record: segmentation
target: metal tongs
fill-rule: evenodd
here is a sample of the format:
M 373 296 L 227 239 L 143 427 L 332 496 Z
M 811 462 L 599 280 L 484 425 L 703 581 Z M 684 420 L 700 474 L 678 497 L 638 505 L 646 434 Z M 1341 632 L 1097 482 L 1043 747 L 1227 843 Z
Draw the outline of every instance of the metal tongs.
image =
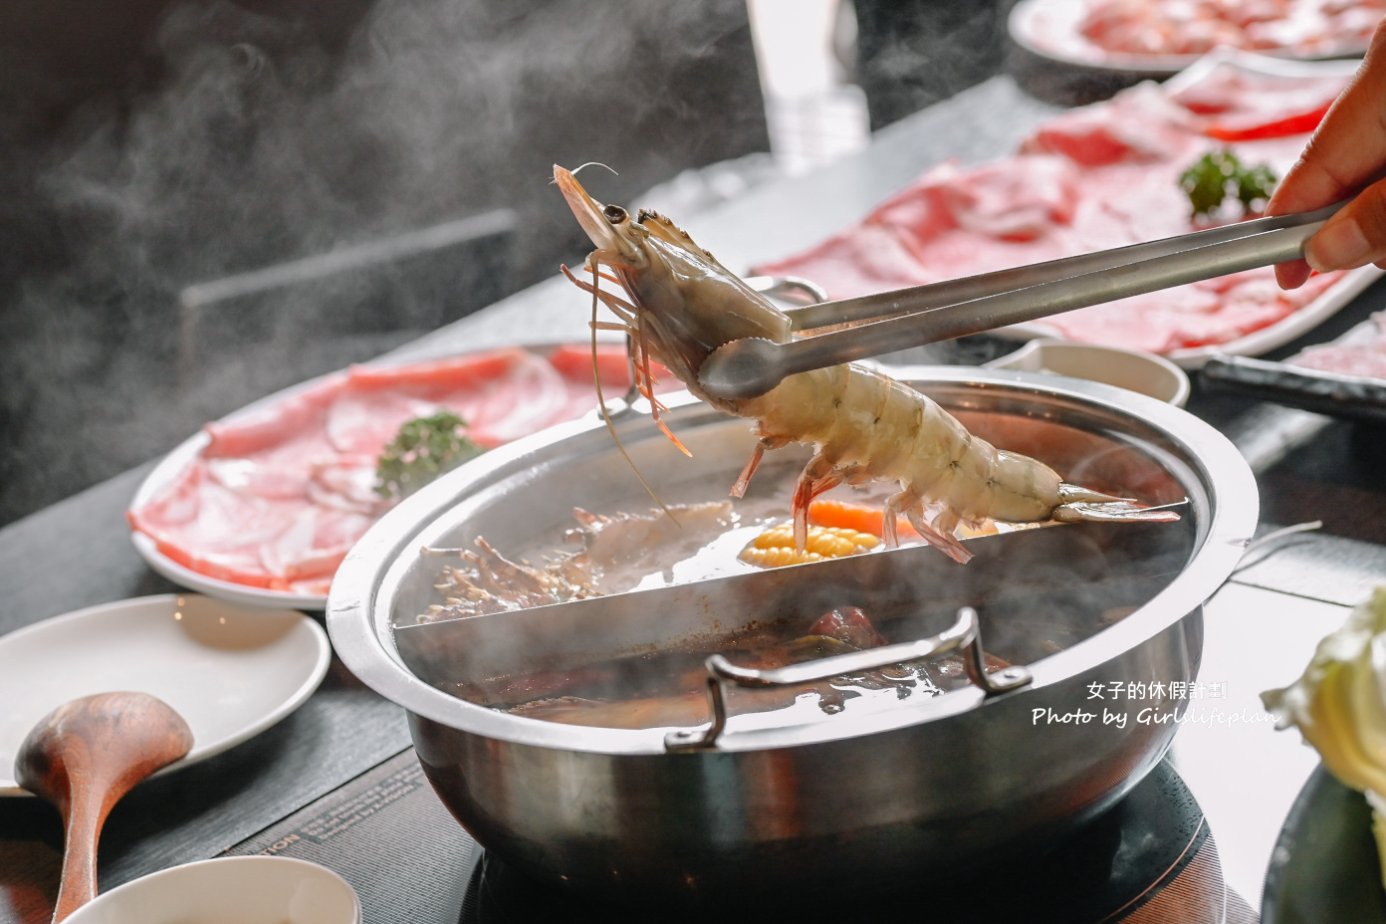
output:
M 1256 219 L 1174 237 L 938 283 L 812 305 L 790 311 L 793 331 L 810 334 L 819 328 L 841 328 L 780 343 L 753 337 L 732 341 L 715 350 L 699 370 L 699 383 L 709 395 L 720 398 L 754 397 L 770 390 L 788 375 L 987 331 L 1105 302 L 1301 258 L 1307 241 L 1345 203 L 1341 202 L 1315 211 Z

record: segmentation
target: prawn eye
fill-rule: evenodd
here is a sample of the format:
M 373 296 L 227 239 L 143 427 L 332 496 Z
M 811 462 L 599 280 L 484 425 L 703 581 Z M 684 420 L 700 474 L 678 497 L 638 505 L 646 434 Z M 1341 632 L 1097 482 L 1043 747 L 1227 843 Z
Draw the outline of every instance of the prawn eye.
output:
M 618 225 L 626 221 L 628 217 L 626 210 L 617 205 L 606 205 L 603 210 L 603 214 L 611 224 Z

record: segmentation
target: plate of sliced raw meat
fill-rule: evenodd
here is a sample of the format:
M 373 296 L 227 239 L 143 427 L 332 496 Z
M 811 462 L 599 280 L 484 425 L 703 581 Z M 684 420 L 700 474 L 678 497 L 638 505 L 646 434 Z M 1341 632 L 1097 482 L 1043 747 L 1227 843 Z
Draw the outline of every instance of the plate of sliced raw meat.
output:
M 447 410 L 464 419 L 466 436 L 483 451 L 597 410 L 597 395 L 589 344 L 506 348 L 397 365 L 377 364 L 353 366 L 273 395 L 206 426 L 163 459 L 140 486 L 126 512 L 136 549 L 154 569 L 176 583 L 207 594 L 254 605 L 322 609 L 334 571 L 356 540 L 395 502 L 377 492 L 377 461 L 405 422 Z M 605 343 L 599 348 L 597 367 L 607 399 L 622 395 L 629 381 L 624 347 Z M 669 376 L 668 387 L 681 387 Z
M 1010 154 L 977 165 L 937 164 L 853 225 L 802 252 L 756 266 L 754 273 L 810 279 L 838 299 L 929 283 L 1186 233 L 1248 216 L 1230 205 L 1196 219 L 1180 176 L 1207 155 L 1230 152 L 1243 164 L 1267 167 L 1280 177 L 1294 162 L 1314 128 L 1355 70 L 1351 62 L 1289 62 L 1261 56 L 1221 51 L 1164 84 L 1146 82 L 1122 91 L 1108 101 L 1062 112 L 1042 123 Z M 1216 352 L 1256 356 L 1304 334 L 1350 301 L 1380 273 L 1375 269 L 1317 275 L 1298 291 L 1280 291 L 1269 266 L 1059 315 L 1008 331 L 1018 337 L 1046 336 L 1161 354 L 1187 368 L 1196 368 Z
M 1193 64 L 1201 56 L 1222 47 L 1290 58 L 1310 60 L 1362 56 L 1376 26 L 1386 14 L 1386 2 L 1378 0 L 1181 0 L 1172 3 L 1147 0 L 1022 0 L 1011 9 L 1007 28 L 1014 42 L 1031 53 L 1062 64 L 1150 76 L 1169 76 Z

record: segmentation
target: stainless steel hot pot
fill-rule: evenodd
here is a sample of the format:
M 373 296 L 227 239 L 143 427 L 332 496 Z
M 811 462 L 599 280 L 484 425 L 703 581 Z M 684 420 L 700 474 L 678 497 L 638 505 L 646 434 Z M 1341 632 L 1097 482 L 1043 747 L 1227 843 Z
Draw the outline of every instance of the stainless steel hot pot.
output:
M 918 602 L 920 636 L 943 630 L 961 602 L 978 607 L 988 647 L 1028 666 L 1033 680 L 1017 691 L 990 695 L 973 686 L 856 715 L 824 716 L 778 727 L 729 726 L 710 746 L 673 748 L 663 732 L 583 728 L 522 718 L 468 703 L 419 679 L 406 668 L 392 639 L 395 620 L 406 622 L 430 599 L 433 566 L 417 554 L 421 545 L 462 545 L 481 534 L 502 549 L 568 522 L 573 505 L 603 511 L 651 506 L 595 416 L 492 451 L 409 498 L 381 520 L 350 553 L 331 588 L 326 619 L 337 654 L 367 685 L 406 709 L 419 758 L 440 798 L 480 844 L 536 878 L 629 899 L 807 898 L 949 878 L 1001 854 L 1037 849 L 1118 801 L 1160 760 L 1177 728 L 1178 702 L 1163 693 L 1146 701 L 1112 702 L 1111 684 L 1185 683 L 1196 675 L 1202 648 L 1202 603 L 1228 578 L 1258 520 L 1257 486 L 1244 460 L 1220 433 L 1181 410 L 1110 386 L 1024 373 L 919 367 L 898 371 L 963 419 L 975 432 L 1046 460 L 1072 481 L 1129 490 L 1157 503 L 1188 497 L 1181 524 L 1095 528 L 1085 523 L 975 540 L 989 552 L 963 567 L 943 558 L 906 596 Z M 747 424 L 686 399 L 673 401 L 668 423 L 695 452 L 692 461 L 675 454 L 645 418 L 624 417 L 617 427 L 628 451 L 666 500 L 721 498 L 753 445 Z M 736 611 L 648 614 L 672 634 L 709 632 L 708 619 L 737 623 Z M 1113 537 L 1128 559 L 1113 571 L 1080 550 L 1090 536 Z M 1122 725 L 1101 722 L 1103 704 L 1129 713 Z M 1064 538 L 1047 556 L 1042 534 Z M 1161 547 L 1146 563 L 1140 549 L 1149 542 Z M 775 472 L 762 468 L 756 483 L 772 483 Z

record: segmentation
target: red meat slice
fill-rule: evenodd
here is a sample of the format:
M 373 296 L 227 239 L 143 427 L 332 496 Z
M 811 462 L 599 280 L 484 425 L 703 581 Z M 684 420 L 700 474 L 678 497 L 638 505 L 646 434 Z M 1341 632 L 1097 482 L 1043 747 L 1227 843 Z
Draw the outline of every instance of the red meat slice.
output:
M 565 381 L 572 385 L 586 387 L 590 390 L 594 388 L 593 353 L 590 347 L 572 344 L 558 346 L 549 354 L 548 361 Z M 623 389 L 628 387 L 630 380 L 626 348 L 622 345 L 599 343 L 596 348 L 596 375 L 604 389 Z M 668 375 L 662 368 L 656 372 Z
M 856 607 L 843 607 L 829 611 L 815 621 L 809 630 L 809 635 L 821 635 L 835 638 L 860 649 L 866 649 L 884 645 L 888 642 L 877 630 L 864 611 Z
M 329 408 L 346 386 L 347 378 L 345 372 L 328 376 L 303 390 L 282 399 L 233 416 L 226 420 L 209 423 L 204 428 L 210 442 L 202 454 L 206 457 L 243 457 L 282 446 L 286 441 L 320 430 Z
M 950 182 L 941 186 L 940 193 L 956 226 L 966 232 L 1009 240 L 1029 241 L 1049 232 L 1057 225 L 1067 225 L 1072 218 L 1081 178 L 1072 164 L 1061 158 L 1046 156 L 1019 156 L 1005 163 L 984 165 L 967 172 L 966 182 Z
M 490 353 L 391 369 L 356 367 L 350 371 L 350 384 L 332 406 L 325 426 L 331 445 L 340 452 L 377 456 L 407 420 L 448 409 L 459 415 L 467 423 L 467 437 L 488 448 L 536 431 L 560 420 L 567 403 L 568 391 L 559 375 L 545 360 L 521 349 L 508 349 Z
M 288 528 L 260 547 L 261 562 L 278 586 L 287 586 L 292 582 L 312 578 L 331 577 L 351 547 L 375 520 L 371 515 L 335 510 L 310 504 L 296 514 Z
M 507 349 L 393 366 L 356 365 L 347 371 L 352 391 L 417 389 L 424 392 L 446 392 L 484 385 L 508 374 L 514 365 L 528 357 L 527 352 L 517 349 Z
M 206 465 L 197 459 L 152 502 L 127 514 L 133 528 L 149 536 L 164 555 L 190 569 L 220 579 L 261 587 L 275 586 L 274 575 L 265 569 L 259 551 L 263 543 L 274 540 L 291 526 L 296 516 L 309 506 L 306 502 L 268 501 L 226 488 L 208 475 Z
M 379 515 L 390 505 L 376 490 L 376 457 L 343 455 L 337 458 L 312 465 L 307 477 L 306 495 L 316 504 L 324 508 L 369 515 Z
M 277 452 L 278 460 L 261 460 L 243 457 L 237 458 L 213 457 L 205 460 L 206 471 L 209 477 L 227 489 L 248 496 L 256 496 L 268 499 L 304 499 L 308 491 L 308 473 L 300 458 L 282 459 L 289 453 Z M 307 442 L 293 441 L 294 448 Z M 312 448 L 317 449 L 320 441 L 313 441 Z
M 1072 110 L 1047 122 L 1020 146 L 1021 153 L 1049 153 L 1061 155 L 1083 167 L 1097 167 L 1120 163 L 1155 163 L 1184 159 L 1197 145 L 1192 130 L 1195 124 L 1184 108 L 1174 104 L 1154 85 L 1138 85 L 1104 103 Z
M 394 439 L 403 423 L 414 418 L 429 416 L 440 410 L 439 402 L 414 395 L 381 389 L 346 394 L 334 404 L 326 421 L 326 434 L 328 443 L 335 451 L 356 456 L 378 456 L 385 446 Z M 470 417 L 462 418 L 470 425 Z
M 1355 330 L 1347 342 L 1324 344 L 1310 347 L 1285 361 L 1292 365 L 1338 374 L 1386 380 L 1386 315 L 1378 314 L 1373 316 L 1375 327 L 1364 335 Z
M 759 264 L 755 272 L 770 275 L 804 276 L 811 279 L 836 298 L 844 298 L 935 282 L 949 277 L 936 269 L 931 270 L 922 264 L 897 229 L 876 224 L 867 223 L 828 239 L 804 253 L 781 260 Z
M 1215 69 L 1199 82 L 1172 95 L 1174 101 L 1196 115 L 1205 117 L 1199 123 L 1204 133 L 1219 140 L 1232 141 L 1306 134 L 1316 128 L 1332 102 L 1344 87 L 1343 78 L 1336 76 L 1283 76 L 1253 72 L 1230 65 L 1223 65 Z
M 1371 345 L 1338 345 L 1328 344 L 1308 348 L 1288 361 L 1292 365 L 1338 374 L 1386 380 L 1386 351 L 1381 343 Z

